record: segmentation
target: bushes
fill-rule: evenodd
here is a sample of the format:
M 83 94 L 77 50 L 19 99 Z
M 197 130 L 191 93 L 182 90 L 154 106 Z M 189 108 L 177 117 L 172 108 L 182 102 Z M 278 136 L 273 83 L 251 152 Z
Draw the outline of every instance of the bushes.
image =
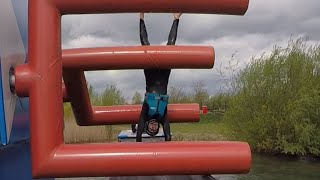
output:
M 185 103 L 192 102 L 192 97 L 191 95 L 186 93 L 182 88 L 178 87 L 170 87 L 168 93 L 170 97 L 169 99 L 169 103 Z
M 221 108 L 227 109 L 229 104 L 230 104 L 230 99 L 231 101 L 232 96 L 228 95 L 230 94 L 224 93 L 221 92 L 214 96 L 210 97 L 210 98 L 207 103 L 208 108 L 210 109 Z
M 253 61 L 237 75 L 233 78 L 233 91 L 231 95 L 230 106 L 224 117 L 230 128 L 231 135 L 235 138 L 247 141 L 251 144 L 252 148 L 259 151 L 281 153 L 295 155 L 304 155 L 309 154 L 316 155 L 320 155 L 320 55 L 320 50 L 319 46 L 308 46 L 301 40 L 294 42 L 290 42 L 287 48 L 275 47 L 270 56 L 263 56 L 259 59 Z
M 169 101 L 169 103 L 198 103 L 201 108 L 203 106 L 201 105 L 206 105 L 208 101 L 209 97 L 208 91 L 207 90 L 203 81 L 197 81 L 192 84 L 192 92 L 190 93 L 185 92 L 182 87 L 176 87 L 172 86 L 169 88 L 168 95 L 170 96 Z

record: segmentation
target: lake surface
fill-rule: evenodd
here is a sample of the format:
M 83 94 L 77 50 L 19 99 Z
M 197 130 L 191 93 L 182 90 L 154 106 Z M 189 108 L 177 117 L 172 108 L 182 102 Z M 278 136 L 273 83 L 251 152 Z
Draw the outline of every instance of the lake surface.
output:
M 280 157 L 274 156 L 253 154 L 253 162 L 251 170 L 249 174 L 245 175 L 230 175 L 213 176 L 218 180 L 277 180 L 320 180 L 320 161 L 314 162 L 304 160 L 300 160 L 284 157 Z
M 245 175 L 213 175 L 214 178 L 218 180 L 320 180 L 320 161 L 314 162 L 283 157 L 270 156 L 266 155 L 253 154 L 253 162 L 251 170 L 249 174 Z M 115 178 L 98 177 L 100 178 L 56 178 L 62 180 L 106 180 L 113 179 Z M 173 179 L 166 177 L 160 178 L 156 177 L 150 179 Z M 134 179 L 138 180 L 142 178 L 134 178 L 132 177 L 128 179 Z M 126 180 L 123 177 L 119 179 Z

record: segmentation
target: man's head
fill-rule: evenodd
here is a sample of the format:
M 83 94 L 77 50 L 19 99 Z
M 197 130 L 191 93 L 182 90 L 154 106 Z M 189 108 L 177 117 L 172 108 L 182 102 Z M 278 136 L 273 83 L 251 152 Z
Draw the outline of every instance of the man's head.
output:
M 146 133 L 151 136 L 156 136 L 154 135 L 158 134 L 159 130 L 159 126 L 160 128 L 159 124 L 156 119 L 152 119 L 146 122 Z

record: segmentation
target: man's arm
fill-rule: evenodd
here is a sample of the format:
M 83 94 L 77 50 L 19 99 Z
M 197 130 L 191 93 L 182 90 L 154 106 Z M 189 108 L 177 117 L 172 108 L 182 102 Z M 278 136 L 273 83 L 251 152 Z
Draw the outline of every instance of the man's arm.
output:
M 143 103 L 142 108 L 140 115 L 137 129 L 136 134 L 136 142 L 142 142 L 142 135 L 144 131 L 145 127 L 145 124 L 147 119 L 148 109 L 148 105 L 145 103 Z
M 148 38 L 148 36 L 144 20 L 143 21 L 143 17 L 142 19 L 140 15 L 140 40 L 142 45 L 150 45 Z

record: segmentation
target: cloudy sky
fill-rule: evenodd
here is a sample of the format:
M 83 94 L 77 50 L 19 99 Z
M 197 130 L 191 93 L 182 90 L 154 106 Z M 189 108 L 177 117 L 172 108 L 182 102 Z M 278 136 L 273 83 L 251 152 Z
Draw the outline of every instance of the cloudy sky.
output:
M 235 58 L 239 63 L 239 67 L 243 67 L 253 57 L 259 57 L 263 52 L 269 53 L 274 45 L 285 46 L 290 38 L 295 39 L 301 37 L 307 38 L 312 44 L 320 42 L 320 0 L 250 0 L 249 8 L 245 16 L 211 15 L 183 14 L 180 20 L 178 34 L 177 45 L 205 45 L 214 46 L 216 53 L 215 67 L 210 70 L 173 70 L 170 77 L 169 86 L 182 87 L 186 91 L 190 91 L 193 82 L 201 80 L 204 82 L 209 93 L 213 94 L 219 91 L 222 82 L 218 72 L 221 66 L 227 66 L 233 54 L 236 52 Z M 138 14 L 108 14 L 106 15 L 73 15 L 63 16 L 62 21 L 62 34 L 63 48 L 94 47 L 136 45 L 140 45 L 139 34 L 139 23 Z M 144 92 L 145 86 L 143 70 L 123 70 L 119 71 L 100 71 L 85 73 L 90 84 L 98 91 L 102 91 L 107 84 L 112 84 L 116 85 L 123 91 L 126 98 L 130 99 L 135 91 Z M 146 14 L 145 19 L 150 43 L 154 45 L 165 44 L 172 22 L 172 14 Z

